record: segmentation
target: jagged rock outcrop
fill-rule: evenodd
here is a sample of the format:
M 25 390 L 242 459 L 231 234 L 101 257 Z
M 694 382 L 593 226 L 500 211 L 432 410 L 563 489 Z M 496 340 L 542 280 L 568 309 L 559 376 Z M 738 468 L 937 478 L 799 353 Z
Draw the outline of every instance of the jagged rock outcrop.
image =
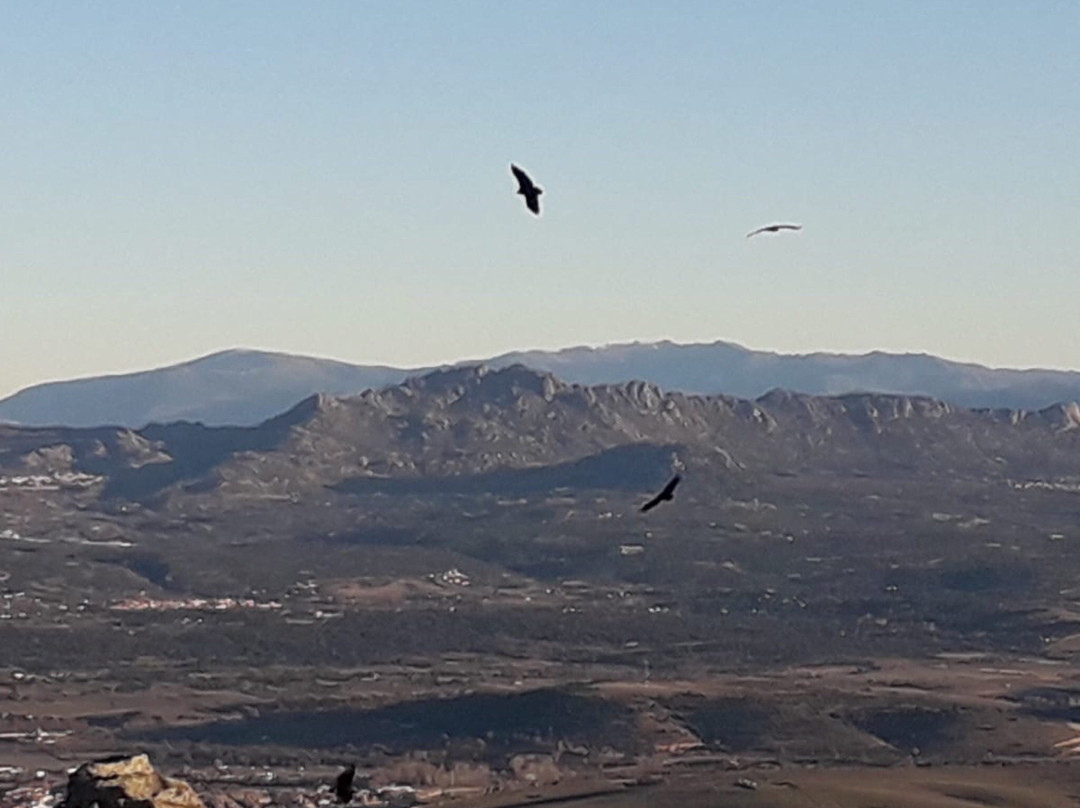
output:
M 120 756 L 84 764 L 71 774 L 62 808 L 207 808 L 187 782 L 163 776 L 156 771 L 145 754 L 130 757 Z

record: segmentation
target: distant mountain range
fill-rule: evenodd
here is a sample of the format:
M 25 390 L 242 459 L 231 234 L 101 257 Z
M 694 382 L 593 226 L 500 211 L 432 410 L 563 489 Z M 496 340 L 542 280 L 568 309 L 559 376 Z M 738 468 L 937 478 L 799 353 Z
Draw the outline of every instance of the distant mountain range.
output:
M 960 408 L 924 397 L 871 394 L 819 397 L 775 391 L 756 400 L 668 393 L 645 382 L 590 386 L 571 385 L 551 375 L 517 365 L 495 371 L 483 366 L 436 371 L 395 386 L 348 397 L 315 395 L 256 427 L 211 427 L 187 423 L 153 425 L 142 430 L 0 427 L 0 469 L 22 474 L 84 473 L 105 479 L 105 496 L 144 500 L 162 495 L 218 494 L 244 500 L 316 496 L 321 492 L 398 495 L 493 494 L 518 497 L 555 490 L 643 490 L 661 483 L 679 463 L 700 480 L 723 480 L 732 473 L 896 476 L 935 479 L 1072 476 L 1080 472 L 1080 406 L 1056 405 L 1034 413 Z
M 484 361 L 492 369 L 518 364 L 553 373 L 567 382 L 592 385 L 640 380 L 685 393 L 718 394 L 754 399 L 775 388 L 819 396 L 866 392 L 930 397 L 963 407 L 1032 410 L 1080 399 L 1080 371 L 994 369 L 975 364 L 955 362 L 924 354 L 780 354 L 748 349 L 732 343 L 684 344 L 664 342 L 507 353 Z M 377 365 L 356 365 L 337 361 L 250 350 L 229 350 L 177 365 L 141 372 L 48 383 L 30 387 L 0 401 L 0 420 L 26 425 L 96 426 L 107 425 L 133 427 L 184 420 L 213 425 L 254 425 L 282 412 L 312 394 L 346 395 L 399 383 L 433 368 L 408 369 Z

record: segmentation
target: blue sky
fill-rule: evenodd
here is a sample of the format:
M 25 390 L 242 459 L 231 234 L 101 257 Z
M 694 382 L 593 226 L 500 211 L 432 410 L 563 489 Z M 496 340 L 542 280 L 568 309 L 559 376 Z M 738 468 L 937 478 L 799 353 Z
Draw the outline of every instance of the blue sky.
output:
M 780 351 L 922 351 L 994 365 L 1080 368 L 1075 324 L 1080 302 L 1080 8 L 1075 2 L 521 2 L 56 2 L 9 0 L 0 13 L 0 396 L 37 381 L 155 366 L 238 345 L 368 362 L 417 365 L 529 348 L 668 338 L 684 341 L 723 339 Z M 513 159 L 546 188 L 542 219 L 525 214 L 507 168 Z M 774 220 L 803 222 L 799 235 L 744 239 L 746 231 Z

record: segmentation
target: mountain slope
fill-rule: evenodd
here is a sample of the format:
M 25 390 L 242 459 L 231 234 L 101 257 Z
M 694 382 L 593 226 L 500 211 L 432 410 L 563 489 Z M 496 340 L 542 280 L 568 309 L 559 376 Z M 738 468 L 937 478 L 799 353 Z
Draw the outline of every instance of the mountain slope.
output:
M 380 366 L 361 366 L 330 360 L 250 350 L 229 350 L 161 369 L 35 385 L 0 401 L 0 420 L 36 426 L 58 425 L 87 427 L 105 424 L 133 427 L 180 420 L 199 421 L 209 424 L 254 424 L 286 410 L 316 391 L 342 395 L 401 381 L 406 374 L 405 370 Z
M 900 355 L 877 352 L 858 356 L 835 354 L 786 355 L 752 350 L 727 342 L 684 345 L 664 342 L 504 354 L 486 362 L 496 368 L 520 364 L 552 373 L 569 382 L 589 385 L 644 380 L 666 389 L 701 394 L 723 393 L 752 400 L 774 387 L 819 395 L 871 392 L 927 396 L 959 406 L 1037 410 L 1054 403 L 1080 399 L 1080 373 L 1067 371 L 994 369 L 922 355 Z M 178 365 L 143 372 L 37 385 L 0 401 L 0 419 L 27 425 L 93 426 L 107 423 L 131 427 L 183 419 L 214 425 L 254 425 L 285 410 L 314 393 L 348 394 L 396 383 L 423 371 L 381 366 L 368 366 L 283 354 L 235 350 L 223 352 Z

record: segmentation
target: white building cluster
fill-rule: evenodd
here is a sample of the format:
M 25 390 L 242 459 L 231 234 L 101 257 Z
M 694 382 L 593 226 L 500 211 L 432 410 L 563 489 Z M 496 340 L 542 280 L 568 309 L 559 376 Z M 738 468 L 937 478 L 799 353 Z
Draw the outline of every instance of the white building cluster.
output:
M 87 474 L 80 472 L 55 472 L 50 474 L 0 475 L 0 490 L 8 489 L 45 490 L 58 490 L 62 488 L 87 488 L 102 480 L 100 476 Z
M 283 604 L 277 600 L 257 601 L 251 598 L 235 598 L 231 597 L 219 598 L 191 597 L 187 598 L 159 599 L 144 595 L 112 602 L 109 607 L 112 611 L 174 611 L 178 610 L 199 611 L 226 611 L 240 609 L 267 610 L 277 610 L 283 608 Z

